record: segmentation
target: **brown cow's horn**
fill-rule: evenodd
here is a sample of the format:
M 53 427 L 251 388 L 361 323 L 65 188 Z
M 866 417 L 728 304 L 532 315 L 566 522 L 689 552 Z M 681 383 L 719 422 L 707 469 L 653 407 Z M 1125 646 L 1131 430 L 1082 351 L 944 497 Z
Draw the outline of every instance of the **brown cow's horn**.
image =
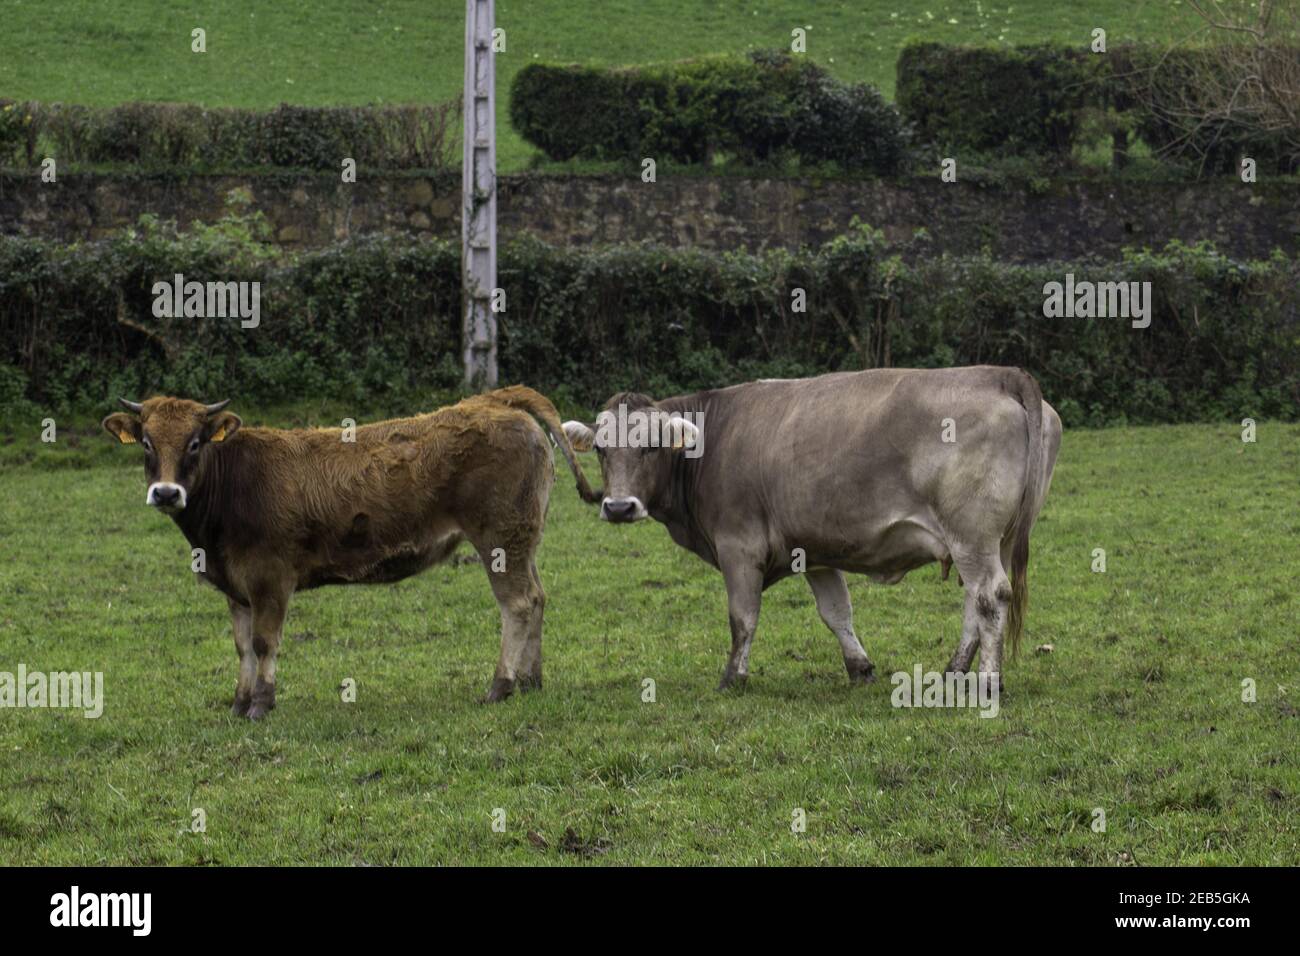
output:
M 132 402 L 123 398 L 119 398 L 119 403 L 127 410 L 132 412 L 138 414 L 142 411 L 142 403 Z
M 206 405 L 206 414 L 210 416 L 222 410 L 231 402 L 230 398 L 217 403 Z

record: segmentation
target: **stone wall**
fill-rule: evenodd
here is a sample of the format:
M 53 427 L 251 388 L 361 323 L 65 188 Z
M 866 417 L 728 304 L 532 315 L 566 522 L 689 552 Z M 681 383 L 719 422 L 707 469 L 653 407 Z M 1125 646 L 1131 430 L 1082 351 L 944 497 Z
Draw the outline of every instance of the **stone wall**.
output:
M 1041 192 L 968 183 L 945 184 L 933 178 L 887 181 L 666 177 L 653 184 L 618 176 L 585 177 L 525 174 L 500 178 L 499 223 L 502 239 L 527 231 L 558 245 L 652 240 L 673 245 L 725 249 L 816 244 L 846 230 L 854 217 L 884 230 L 889 239 L 906 240 L 920 227 L 930 232 L 930 252 L 972 253 L 987 248 L 994 256 L 1019 262 L 1113 254 L 1123 245 L 1161 245 L 1169 239 L 1212 239 L 1223 252 L 1242 257 L 1264 256 L 1276 247 L 1294 255 L 1300 245 L 1300 187 L 1293 183 L 1111 183 L 1063 180 Z M 186 176 L 135 174 L 60 174 L 58 184 L 42 184 L 36 174 L 0 174 L 0 232 L 70 240 L 102 237 L 149 212 L 183 224 L 218 219 L 232 190 L 245 190 L 273 226 L 277 241 L 294 248 L 317 246 L 350 236 L 388 229 L 455 239 L 459 234 L 459 181 L 395 174 L 343 185 L 334 174 L 294 174 Z

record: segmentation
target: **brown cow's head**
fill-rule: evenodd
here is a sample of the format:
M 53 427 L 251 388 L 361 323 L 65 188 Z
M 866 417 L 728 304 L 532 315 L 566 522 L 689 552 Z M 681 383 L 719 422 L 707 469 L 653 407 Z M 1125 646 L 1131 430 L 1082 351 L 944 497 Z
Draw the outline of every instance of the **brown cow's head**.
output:
M 129 413 L 116 412 L 103 419 L 103 427 L 123 444 L 140 443 L 145 453 L 145 470 L 148 485 L 145 503 L 172 515 L 184 509 L 191 491 L 200 483 L 207 446 L 230 438 L 242 424 L 239 416 L 223 411 L 229 400 L 210 405 L 170 397 L 155 397 L 141 403 L 118 400 Z
M 667 490 L 674 456 L 690 451 L 701 451 L 701 432 L 698 426 L 677 413 L 670 414 L 659 409 L 650 397 L 636 393 L 619 393 L 611 399 L 592 425 L 574 421 L 565 422 L 563 428 L 574 448 L 580 451 L 596 448 L 606 492 L 601 504 L 601 519 L 616 523 L 634 522 L 648 517 L 648 506 Z

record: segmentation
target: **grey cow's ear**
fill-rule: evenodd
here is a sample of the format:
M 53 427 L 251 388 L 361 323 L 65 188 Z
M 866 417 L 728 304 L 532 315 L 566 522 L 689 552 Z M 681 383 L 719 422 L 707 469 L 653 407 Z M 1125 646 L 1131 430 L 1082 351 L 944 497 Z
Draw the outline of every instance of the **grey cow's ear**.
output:
M 670 446 L 673 450 L 694 449 L 699 441 L 700 434 L 699 429 L 695 424 L 680 417 L 671 417 L 665 427 Z
M 589 425 L 573 420 L 563 422 L 562 428 L 571 445 L 576 451 L 583 452 L 589 451 L 593 446 L 596 433 Z

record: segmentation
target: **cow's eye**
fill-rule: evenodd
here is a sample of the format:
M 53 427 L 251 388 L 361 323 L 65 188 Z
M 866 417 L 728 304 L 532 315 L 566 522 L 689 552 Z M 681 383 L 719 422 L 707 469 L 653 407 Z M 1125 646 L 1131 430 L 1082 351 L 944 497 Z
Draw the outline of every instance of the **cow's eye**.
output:
M 152 453 L 153 447 L 151 442 L 148 437 L 142 437 L 142 444 L 146 452 Z
M 191 455 L 198 451 L 200 444 L 199 438 L 197 437 L 192 438 L 188 447 L 188 451 Z

